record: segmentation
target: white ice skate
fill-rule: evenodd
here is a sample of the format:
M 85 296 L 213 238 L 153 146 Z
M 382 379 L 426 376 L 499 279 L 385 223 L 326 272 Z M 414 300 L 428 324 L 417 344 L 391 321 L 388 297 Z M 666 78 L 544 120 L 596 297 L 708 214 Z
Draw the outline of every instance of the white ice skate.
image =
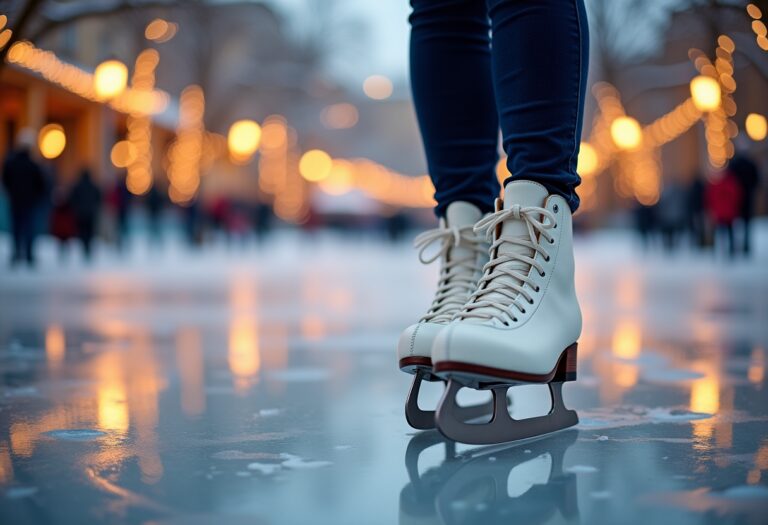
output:
M 438 332 L 444 328 L 462 308 L 470 296 L 477 288 L 478 281 L 482 275 L 484 263 L 488 260 L 489 243 L 473 231 L 473 227 L 482 215 L 478 208 L 466 202 L 456 201 L 447 207 L 445 219 L 441 219 L 439 227 L 420 234 L 414 241 L 415 247 L 420 249 L 419 258 L 422 263 L 428 264 L 440 259 L 441 267 L 437 290 L 430 308 L 418 323 L 410 326 L 401 334 L 398 344 L 399 369 L 415 375 L 406 403 L 406 419 L 412 427 L 419 429 L 434 428 L 434 411 L 420 410 L 417 401 L 422 380 L 434 381 L 441 380 L 432 374 L 431 348 Z M 458 417 L 469 419 L 485 414 L 490 414 L 492 407 L 490 403 L 479 406 L 458 409 Z M 436 244 L 440 245 L 433 256 L 427 256 L 427 252 Z
M 563 407 L 562 383 L 576 379 L 576 343 L 581 331 L 581 314 L 575 293 L 571 210 L 560 195 L 550 195 L 542 185 L 527 181 L 515 181 L 506 185 L 504 203 L 497 201 L 497 211 L 478 222 L 476 231 L 485 230 L 493 240 L 490 250 L 491 255 L 476 291 L 456 317 L 435 339 L 432 350 L 433 373 L 449 381 L 436 413 L 437 428 L 448 438 L 467 443 L 479 444 L 509 441 L 531 437 L 571 426 L 579 422 L 576 413 Z M 549 385 L 553 407 L 548 415 L 517 421 L 510 417 L 507 408 L 507 389 L 521 383 L 545 383 Z M 467 424 L 456 401 L 456 394 L 462 386 L 493 391 L 494 412 L 491 420 L 484 424 Z

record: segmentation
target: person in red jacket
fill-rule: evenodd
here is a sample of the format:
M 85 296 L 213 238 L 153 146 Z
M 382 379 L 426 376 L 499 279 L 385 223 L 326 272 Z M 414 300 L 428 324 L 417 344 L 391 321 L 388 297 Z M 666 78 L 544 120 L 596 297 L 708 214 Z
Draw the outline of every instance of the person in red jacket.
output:
M 716 237 L 719 232 L 725 232 L 728 240 L 728 249 L 731 256 L 735 255 L 734 222 L 740 213 L 743 192 L 737 179 L 731 171 L 723 171 L 710 179 L 707 186 L 705 196 L 705 205 L 709 216 L 714 224 Z

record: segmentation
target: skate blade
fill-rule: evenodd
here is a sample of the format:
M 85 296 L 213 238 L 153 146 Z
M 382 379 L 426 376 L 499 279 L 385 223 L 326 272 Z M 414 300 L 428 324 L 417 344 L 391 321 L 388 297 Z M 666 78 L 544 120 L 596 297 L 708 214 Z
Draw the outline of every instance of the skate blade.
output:
M 576 412 L 565 407 L 562 396 L 562 382 L 553 382 L 548 384 L 552 403 L 552 407 L 547 415 L 519 420 L 512 419 L 507 408 L 507 393 L 509 386 L 496 387 L 492 389 L 494 409 L 490 420 L 486 423 L 471 423 L 459 417 L 461 407 L 457 403 L 456 397 L 459 391 L 464 385 L 451 378 L 435 413 L 435 422 L 438 429 L 446 438 L 468 444 L 484 445 L 516 441 L 552 433 L 575 425 L 579 422 Z
M 436 410 L 423 410 L 418 405 L 418 398 L 422 382 L 427 381 L 430 376 L 434 377 L 429 370 L 418 369 L 415 373 L 405 406 L 405 414 L 408 424 L 415 429 L 420 430 L 428 430 L 436 428 L 435 420 Z M 484 417 L 487 420 L 493 412 L 494 406 L 494 400 L 492 399 L 484 403 L 465 407 L 457 405 L 456 409 L 454 412 L 456 417 L 463 421 L 468 421 L 479 420 Z

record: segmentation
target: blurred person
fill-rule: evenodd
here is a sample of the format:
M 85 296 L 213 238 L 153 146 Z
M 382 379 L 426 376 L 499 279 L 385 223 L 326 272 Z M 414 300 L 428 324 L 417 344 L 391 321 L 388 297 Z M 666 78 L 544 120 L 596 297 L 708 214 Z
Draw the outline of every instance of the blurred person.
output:
M 588 64 L 588 26 L 583 0 L 412 0 L 410 63 L 413 98 L 437 202 L 438 228 L 421 234 L 416 241 L 422 263 L 440 260 L 441 268 L 435 298 L 425 315 L 402 333 L 397 347 L 400 369 L 416 375 L 406 406 L 406 418 L 418 429 L 436 425 L 451 439 L 475 443 L 505 441 L 551 431 L 577 423 L 576 413 L 564 408 L 560 392 L 562 382 L 575 379 L 576 343 L 581 331 L 581 315 L 575 292 L 571 218 L 580 203 L 574 188 L 581 182 L 576 170 L 581 133 Z M 506 399 L 506 388 L 516 381 L 549 383 L 554 409 L 536 424 L 511 421 L 499 401 L 488 424 L 468 425 L 462 421 L 490 407 L 458 407 L 454 396 L 462 386 L 477 388 L 483 383 L 495 384 L 494 399 Z M 420 410 L 416 401 L 421 380 L 448 380 L 447 390 L 436 413 Z M 499 127 L 510 176 L 504 182 L 503 200 L 494 201 L 500 192 L 496 172 Z
M 734 222 L 739 215 L 742 198 L 742 190 L 738 181 L 731 171 L 725 170 L 711 178 L 706 188 L 705 198 L 706 208 L 715 228 L 715 237 L 725 235 L 728 243 L 728 253 L 732 258 L 736 252 L 735 246 Z
M 70 240 L 76 238 L 78 233 L 77 220 L 72 205 L 69 193 L 63 188 L 59 187 L 54 189 L 52 197 L 52 207 L 49 219 L 49 229 L 50 233 L 57 242 L 59 260 L 63 263 L 69 252 Z
M 690 230 L 692 238 L 693 246 L 699 248 L 704 248 L 708 243 L 707 213 L 705 203 L 706 184 L 701 173 L 697 171 L 693 176 L 687 189 L 686 206 L 687 208 L 686 213 L 689 221 L 688 226 Z
M 95 235 L 102 201 L 102 192 L 93 180 L 89 169 L 82 169 L 79 178 L 69 193 L 69 202 L 75 221 L 77 236 L 82 246 L 86 260 L 90 260 L 92 256 L 92 242 Z
M 115 225 L 114 235 L 116 246 L 118 251 L 124 250 L 128 229 L 128 224 L 131 194 L 127 188 L 125 181 L 125 177 L 118 177 L 107 198 L 107 203 L 114 217 Z
M 740 248 L 743 253 L 747 255 L 751 253 L 751 225 L 754 214 L 755 203 L 760 184 L 760 175 L 757 166 L 748 155 L 746 151 L 740 149 L 736 154 L 728 163 L 728 171 L 733 175 L 740 186 L 741 192 L 741 199 L 739 216 L 741 220 L 741 239 Z
M 32 156 L 32 149 L 35 145 L 35 134 L 33 130 L 26 128 L 18 133 L 16 149 L 10 152 L 3 165 L 2 174 L 2 183 L 7 193 L 10 206 L 10 214 L 12 234 L 12 244 L 11 266 L 26 260 L 28 265 L 33 266 L 35 261 L 34 250 L 34 243 L 37 232 L 37 219 L 48 194 L 48 182 L 43 168 Z
M 665 251 L 670 252 L 674 251 L 678 246 L 679 237 L 683 231 L 688 220 L 687 210 L 685 205 L 686 199 L 686 192 L 680 183 L 676 181 L 671 181 L 664 187 L 659 200 L 655 207 L 655 213 L 662 239 L 662 245 Z
M 648 206 L 638 203 L 633 212 L 634 218 L 635 226 L 640 237 L 643 249 L 647 250 L 650 248 L 652 236 L 657 231 L 656 210 L 654 206 Z
M 146 195 L 145 202 L 147 211 L 150 239 L 151 242 L 157 245 L 161 244 L 162 239 L 161 228 L 161 222 L 162 214 L 166 201 L 164 194 L 157 186 L 157 184 L 153 184 Z

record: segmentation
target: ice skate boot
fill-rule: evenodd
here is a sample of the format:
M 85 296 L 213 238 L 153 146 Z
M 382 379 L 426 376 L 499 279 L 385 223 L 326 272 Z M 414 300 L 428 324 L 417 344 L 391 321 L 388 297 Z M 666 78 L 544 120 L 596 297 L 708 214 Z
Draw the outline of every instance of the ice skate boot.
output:
M 441 266 L 438 287 L 431 306 L 419 322 L 408 327 L 400 336 L 397 349 L 400 369 L 415 375 L 406 403 L 406 419 L 411 426 L 417 429 L 434 428 L 434 411 L 421 410 L 417 402 L 422 380 L 433 381 L 441 380 L 432 373 L 431 349 L 436 334 L 446 326 L 461 309 L 475 289 L 483 271 L 483 265 L 488 259 L 489 244 L 479 235 L 473 231 L 473 226 L 482 216 L 480 210 L 470 203 L 458 201 L 447 206 L 445 219 L 441 219 L 438 228 L 424 232 L 415 239 L 414 246 L 420 249 L 419 258 L 422 263 L 429 264 L 439 259 Z M 484 405 L 462 408 L 456 416 L 464 418 L 472 418 L 491 413 L 492 406 L 489 402 Z M 434 255 L 426 255 L 435 245 L 439 246 Z
M 476 291 L 456 317 L 436 338 L 432 350 L 433 373 L 449 381 L 436 413 L 437 428 L 448 438 L 471 444 L 497 443 L 532 437 L 575 425 L 579 421 L 575 411 L 565 409 L 562 398 L 562 383 L 576 379 L 576 343 L 581 331 L 581 315 L 575 292 L 571 210 L 560 195 L 550 195 L 542 185 L 527 181 L 514 181 L 506 185 L 503 206 L 497 200 L 497 211 L 478 222 L 476 231 L 485 231 L 493 240 L 490 250 L 490 257 Z M 548 415 L 521 420 L 512 420 L 507 409 L 507 388 L 522 383 L 548 383 L 553 405 Z M 461 407 L 456 402 L 456 392 L 465 387 L 492 390 L 494 405 L 493 416 L 487 424 L 469 424 L 460 414 Z

